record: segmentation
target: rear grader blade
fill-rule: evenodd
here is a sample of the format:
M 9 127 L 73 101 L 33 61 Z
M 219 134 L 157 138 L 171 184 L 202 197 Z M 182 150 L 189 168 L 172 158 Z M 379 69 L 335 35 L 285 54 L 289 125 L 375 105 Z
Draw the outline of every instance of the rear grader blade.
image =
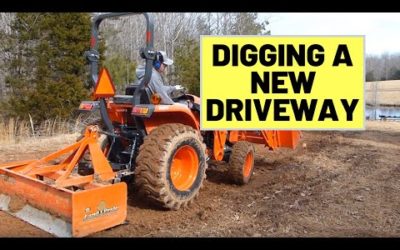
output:
M 123 182 L 113 183 L 116 176 L 97 142 L 98 135 L 96 126 L 89 126 L 86 130 L 84 138 L 77 142 L 67 147 L 40 159 L 15 162 L 0 165 L 0 209 L 54 235 L 61 237 L 81 237 L 124 223 L 127 210 L 127 185 Z M 87 151 L 89 152 L 94 173 L 89 175 L 81 176 L 76 171 L 79 162 Z

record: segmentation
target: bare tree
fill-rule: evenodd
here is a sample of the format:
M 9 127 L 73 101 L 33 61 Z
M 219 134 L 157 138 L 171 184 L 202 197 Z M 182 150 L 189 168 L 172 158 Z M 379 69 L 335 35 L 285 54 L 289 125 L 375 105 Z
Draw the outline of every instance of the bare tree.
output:
M 365 69 L 367 81 L 393 80 L 400 79 L 400 53 L 395 53 L 391 54 L 389 53 L 385 53 L 381 55 L 367 55 L 366 58 L 366 71 Z

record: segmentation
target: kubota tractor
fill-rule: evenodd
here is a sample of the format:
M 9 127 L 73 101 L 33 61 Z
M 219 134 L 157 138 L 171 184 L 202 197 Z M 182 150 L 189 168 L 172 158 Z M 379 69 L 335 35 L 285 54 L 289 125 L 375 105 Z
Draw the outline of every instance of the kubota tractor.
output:
M 93 111 L 98 109 L 101 115 L 101 120 L 98 124 L 88 125 L 81 137 L 76 143 L 40 159 L 15 162 L 0 165 L 0 209 L 5 211 L 57 236 L 85 236 L 123 223 L 126 219 L 127 207 L 127 185 L 132 185 L 137 192 L 150 201 L 163 207 L 176 210 L 191 204 L 197 196 L 205 178 L 208 160 L 227 161 L 229 165 L 228 175 L 237 184 L 247 184 L 253 174 L 255 153 L 253 143 L 263 144 L 270 149 L 281 147 L 295 148 L 299 139 L 299 131 L 201 131 L 199 126 L 200 108 L 199 98 L 193 95 L 183 94 L 174 99 L 176 103 L 172 105 L 161 105 L 158 93 L 151 93 L 147 87 L 152 73 L 152 66 L 157 52 L 153 49 L 153 16 L 144 12 L 147 24 L 146 39 L 146 47 L 141 50 L 141 56 L 146 62 L 145 75 L 139 84 L 127 87 L 125 95 L 117 95 L 109 73 L 106 69 L 98 70 L 98 32 L 100 23 L 105 19 L 127 15 L 135 13 L 110 13 L 95 16 L 92 26 L 91 49 L 85 53 L 91 67 L 91 76 L 93 84 L 93 101 L 81 102 L 80 110 Z

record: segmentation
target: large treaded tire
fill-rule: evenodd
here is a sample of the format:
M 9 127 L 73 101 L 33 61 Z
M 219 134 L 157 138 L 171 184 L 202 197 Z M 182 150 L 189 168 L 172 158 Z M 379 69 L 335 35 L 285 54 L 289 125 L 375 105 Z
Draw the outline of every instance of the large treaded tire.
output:
M 202 140 L 200 133 L 189 126 L 181 124 L 164 124 L 152 130 L 150 134 L 146 136 L 136 159 L 135 180 L 135 185 L 138 193 L 154 204 L 168 209 L 177 210 L 182 207 L 186 207 L 191 204 L 198 195 L 200 189 L 206 176 L 206 170 L 207 166 L 205 154 L 206 147 Z M 185 184 L 189 185 L 183 189 L 175 186 L 171 176 L 171 169 L 174 161 L 182 148 L 189 152 L 192 158 L 197 158 L 196 164 L 192 164 L 192 176 L 193 181 Z M 185 163 L 180 165 L 186 169 L 186 160 Z
M 246 141 L 239 141 L 233 145 L 232 153 L 229 160 L 229 166 L 228 173 L 231 179 L 235 184 L 242 185 L 247 184 L 250 180 L 254 170 L 254 157 L 255 153 L 254 146 L 250 143 Z

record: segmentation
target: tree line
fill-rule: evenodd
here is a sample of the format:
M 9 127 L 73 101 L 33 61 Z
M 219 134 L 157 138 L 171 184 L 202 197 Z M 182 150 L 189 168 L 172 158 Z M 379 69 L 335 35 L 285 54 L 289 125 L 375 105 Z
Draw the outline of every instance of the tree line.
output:
M 384 53 L 381 55 L 367 55 L 366 58 L 366 81 L 375 81 L 396 80 L 400 80 L 400 53 Z
M 2 107 L 0 114 L 3 118 L 16 117 L 23 119 L 32 119 L 37 122 L 52 118 L 69 118 L 77 108 L 81 100 L 89 99 L 89 71 L 86 60 L 83 56 L 84 52 L 89 49 L 90 39 L 91 18 L 100 13 L 0 13 L 0 100 Z M 268 21 L 259 21 L 257 13 L 154 13 L 155 21 L 154 46 L 156 50 L 165 50 L 175 61 L 174 65 L 168 70 L 167 81 L 173 83 L 179 83 L 185 86 L 194 94 L 199 94 L 199 83 L 200 73 L 199 65 L 200 35 L 261 34 L 267 33 L 266 29 Z M 135 68 L 144 61 L 139 57 L 139 49 L 145 45 L 145 21 L 143 16 L 127 16 L 104 21 L 100 28 L 102 50 L 101 64 L 108 68 L 115 83 L 121 92 L 127 84 L 132 84 L 136 77 Z
M 82 100 L 89 99 L 89 69 L 83 53 L 89 49 L 90 39 L 91 18 L 100 13 L 0 13 L 0 93 L 1 117 L 17 117 L 23 119 L 31 118 L 38 122 L 51 118 L 69 118 Z M 154 46 L 156 50 L 164 50 L 175 62 L 168 70 L 166 81 L 172 84 L 180 84 L 188 88 L 191 93 L 200 95 L 200 35 L 270 35 L 269 18 L 260 19 L 258 13 L 154 13 L 155 19 Z M 125 87 L 136 80 L 135 68 L 143 62 L 138 52 L 145 44 L 145 20 L 143 16 L 134 15 L 105 20 L 100 26 L 101 50 L 101 64 L 108 68 L 119 92 L 123 93 Z M 367 55 L 366 60 L 366 80 L 370 81 L 396 79 L 400 79 L 400 54 L 384 54 L 380 56 Z

